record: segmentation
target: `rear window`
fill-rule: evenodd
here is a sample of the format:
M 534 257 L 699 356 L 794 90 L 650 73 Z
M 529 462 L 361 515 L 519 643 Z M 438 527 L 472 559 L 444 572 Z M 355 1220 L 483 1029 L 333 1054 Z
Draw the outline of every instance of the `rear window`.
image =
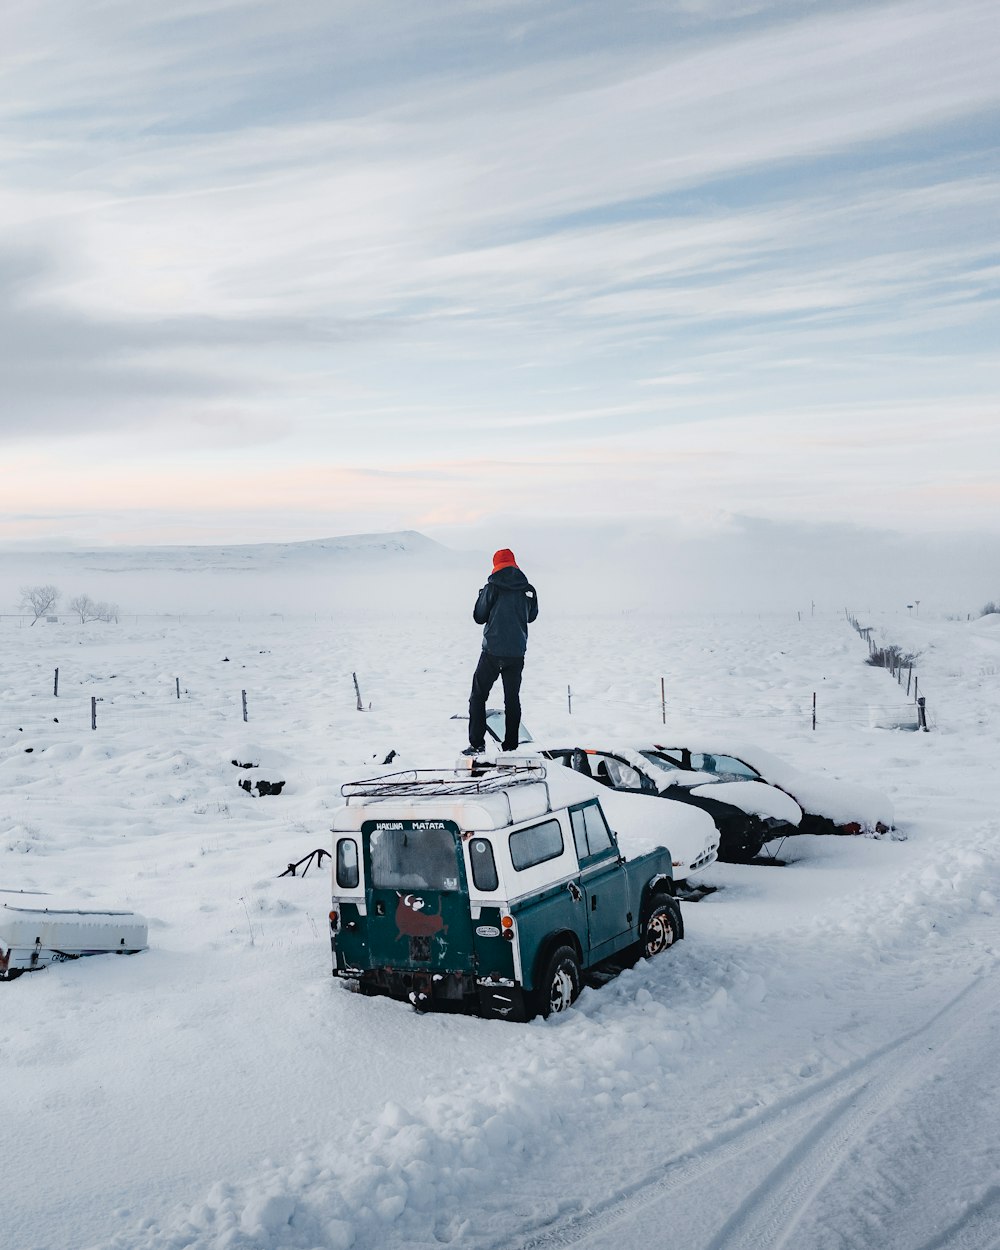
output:
M 353 889 L 359 885 L 359 866 L 358 847 L 356 841 L 352 839 L 340 839 L 337 844 L 336 871 L 337 884 L 342 888 Z
M 402 829 L 384 828 L 373 831 L 370 836 L 370 846 L 373 886 L 378 889 L 457 891 L 459 887 L 455 835 L 448 829 Z
M 517 831 L 510 835 L 509 843 L 512 862 L 515 869 L 521 871 L 559 856 L 563 850 L 563 839 L 561 826 L 557 820 L 550 820 L 541 824 Z
M 470 858 L 473 883 L 478 890 L 485 892 L 495 891 L 498 887 L 498 877 L 492 844 L 486 839 L 476 838 L 469 843 Z

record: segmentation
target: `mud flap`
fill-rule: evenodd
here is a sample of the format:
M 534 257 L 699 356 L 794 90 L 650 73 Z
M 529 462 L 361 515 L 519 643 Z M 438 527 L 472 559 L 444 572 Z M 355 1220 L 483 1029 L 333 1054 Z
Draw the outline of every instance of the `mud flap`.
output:
M 488 984 L 479 984 L 479 997 L 480 1015 L 486 1018 L 498 1018 L 523 1023 L 527 1018 L 525 995 L 521 986 L 498 984 L 494 985 Z

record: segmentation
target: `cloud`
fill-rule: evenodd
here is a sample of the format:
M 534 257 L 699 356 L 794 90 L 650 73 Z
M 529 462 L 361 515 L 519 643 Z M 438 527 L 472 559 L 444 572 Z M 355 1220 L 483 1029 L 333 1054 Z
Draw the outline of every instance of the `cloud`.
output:
M 825 6 L 605 3 L 347 3 L 166 0 L 153 8 L 112 0 L 46 0 L 11 7 L 0 130 L 8 157 L 0 200 L 0 340 L 6 386 L 0 426 L 35 497 L 56 477 L 67 501 L 140 510 L 145 487 L 168 512 L 173 498 L 212 514 L 212 497 L 243 517 L 239 479 L 254 484 L 263 519 L 294 507 L 296 490 L 324 517 L 324 481 L 367 529 L 503 506 L 495 469 L 516 446 L 525 477 L 509 490 L 510 506 L 650 512 L 683 509 L 870 516 L 915 525 L 923 515 L 906 483 L 945 476 L 927 516 L 985 517 L 993 441 L 980 416 L 997 392 L 995 220 L 1000 201 L 990 136 L 1000 97 L 995 67 L 996 6 L 978 0 Z M 101 492 L 81 495 L 73 473 L 101 483 Z M 940 450 L 933 427 L 955 433 Z M 845 441 L 825 442 L 834 423 Z
M 371 326 L 316 318 L 267 315 L 180 315 L 141 318 L 100 315 L 46 298 L 46 286 L 59 276 L 55 257 L 33 250 L 0 248 L 0 364 L 4 377 L 4 402 L 0 409 L 0 438 L 17 439 L 127 427 L 144 428 L 153 413 L 164 418 L 183 410 L 193 426 L 240 426 L 242 419 L 233 401 L 247 400 L 275 384 L 252 362 L 256 353 L 307 346 L 322 350 L 382 331 Z M 222 399 L 228 402 L 214 411 L 205 405 Z M 252 420 L 248 412 L 243 433 L 249 433 Z

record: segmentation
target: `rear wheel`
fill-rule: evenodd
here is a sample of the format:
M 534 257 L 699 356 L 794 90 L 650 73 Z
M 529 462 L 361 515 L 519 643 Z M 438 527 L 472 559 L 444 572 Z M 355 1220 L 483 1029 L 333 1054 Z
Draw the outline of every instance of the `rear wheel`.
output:
M 679 905 L 675 899 L 667 895 L 659 894 L 653 897 L 651 909 L 643 924 L 640 945 L 642 955 L 647 959 L 669 948 L 677 941 L 683 938 L 683 923 Z
M 570 946 L 561 946 L 554 951 L 546 963 L 536 991 L 536 1011 L 544 1017 L 567 1011 L 579 994 L 581 982 L 580 966 L 575 952 Z

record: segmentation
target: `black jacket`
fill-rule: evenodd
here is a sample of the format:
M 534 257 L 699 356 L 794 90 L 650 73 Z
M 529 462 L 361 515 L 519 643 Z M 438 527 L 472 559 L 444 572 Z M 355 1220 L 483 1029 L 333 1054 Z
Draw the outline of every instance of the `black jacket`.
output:
M 527 649 L 528 625 L 538 616 L 538 601 L 536 591 L 518 567 L 508 566 L 493 573 L 479 594 L 473 613 L 474 621 L 484 626 L 483 650 L 497 657 L 516 657 L 524 655 Z

